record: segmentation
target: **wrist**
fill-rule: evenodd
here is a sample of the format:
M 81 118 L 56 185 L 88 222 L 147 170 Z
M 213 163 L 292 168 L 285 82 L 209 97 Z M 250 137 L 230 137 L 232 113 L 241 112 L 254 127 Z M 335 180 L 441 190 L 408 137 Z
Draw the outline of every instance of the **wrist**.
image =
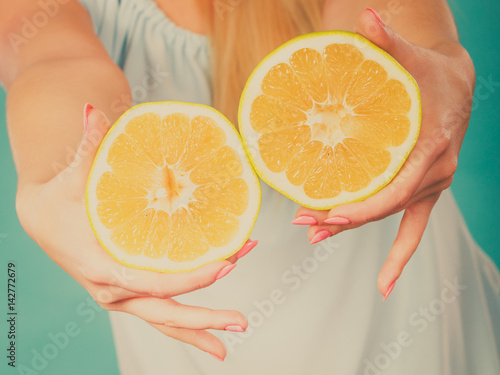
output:
M 19 184 L 16 195 L 16 210 L 20 224 L 28 235 L 36 242 L 38 243 L 36 236 L 36 229 L 38 220 L 39 212 L 38 208 L 39 204 L 39 199 L 37 199 L 40 195 L 43 188 L 43 184 L 25 184 L 20 186 Z

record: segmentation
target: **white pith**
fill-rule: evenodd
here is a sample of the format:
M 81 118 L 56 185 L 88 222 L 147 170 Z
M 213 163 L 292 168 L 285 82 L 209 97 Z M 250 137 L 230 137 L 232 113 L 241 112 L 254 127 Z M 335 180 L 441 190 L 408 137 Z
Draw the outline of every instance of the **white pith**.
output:
M 421 114 L 419 90 L 414 80 L 402 67 L 383 51 L 355 34 L 346 32 L 325 32 L 297 38 L 284 45 L 272 53 L 255 69 L 247 83 L 240 102 L 239 115 L 239 128 L 244 142 L 255 168 L 262 179 L 274 188 L 296 202 L 304 206 L 317 209 L 327 209 L 337 205 L 362 199 L 374 193 L 387 184 L 397 172 L 411 150 L 419 134 Z M 263 94 L 261 86 L 264 77 L 272 67 L 280 63 L 289 63 L 289 59 L 293 53 L 303 48 L 310 48 L 322 53 L 325 47 L 335 43 L 342 43 L 351 44 L 358 48 L 366 60 L 373 60 L 380 64 L 386 71 L 388 75 L 387 79 L 396 79 L 403 83 L 411 99 L 411 109 L 406 115 L 410 121 L 410 131 L 405 141 L 397 147 L 390 147 L 385 149 L 391 153 L 391 161 L 384 173 L 374 178 L 368 186 L 356 192 L 343 191 L 338 195 L 332 198 L 320 199 L 313 199 L 306 195 L 302 185 L 296 186 L 291 183 L 285 175 L 285 171 L 279 173 L 271 172 L 262 159 L 258 147 L 258 141 L 261 135 L 253 129 L 250 123 L 251 106 L 255 98 Z M 315 129 L 314 124 L 321 122 L 323 114 L 314 114 L 315 108 L 323 103 L 314 103 L 313 109 L 307 113 L 308 119 L 304 124 L 312 127 L 312 140 L 318 140 L 322 141 L 335 139 L 337 144 L 344 137 L 339 128 L 332 128 L 326 132 L 321 129 Z M 352 114 L 352 109 L 343 103 L 345 115 Z M 331 122 L 340 122 L 341 116 L 339 116 Z M 329 142 L 332 146 L 336 143 Z
M 255 223 L 260 206 L 261 190 L 259 181 L 242 146 L 240 137 L 236 130 L 223 115 L 211 108 L 203 105 L 177 102 L 158 102 L 141 104 L 130 109 L 115 123 L 101 143 L 89 176 L 86 192 L 87 210 L 91 224 L 101 244 L 117 261 L 135 268 L 148 269 L 163 272 L 177 272 L 191 270 L 215 260 L 224 259 L 239 250 L 249 237 Z M 174 262 L 166 256 L 154 259 L 148 257 L 142 254 L 134 256 L 129 254 L 122 250 L 113 243 L 110 237 L 112 231 L 104 226 L 99 219 L 97 212 L 98 201 L 96 193 L 99 179 L 104 173 L 112 170 L 107 161 L 107 155 L 110 148 L 117 137 L 124 132 L 125 127 L 132 118 L 147 113 L 153 113 L 162 117 L 174 113 L 183 113 L 192 118 L 196 116 L 207 116 L 214 120 L 226 134 L 226 144 L 235 150 L 241 160 L 244 172 L 238 177 L 245 180 L 249 188 L 249 200 L 246 212 L 238 217 L 239 223 L 238 233 L 223 247 L 211 247 L 207 253 L 192 261 L 186 262 Z M 181 207 L 186 207 L 191 198 L 193 191 L 199 186 L 192 183 L 188 175 L 176 177 L 184 184 L 179 196 L 174 201 L 174 205 L 170 206 L 167 199 L 167 190 L 160 187 L 148 193 L 149 203 L 148 208 L 160 209 L 171 213 Z

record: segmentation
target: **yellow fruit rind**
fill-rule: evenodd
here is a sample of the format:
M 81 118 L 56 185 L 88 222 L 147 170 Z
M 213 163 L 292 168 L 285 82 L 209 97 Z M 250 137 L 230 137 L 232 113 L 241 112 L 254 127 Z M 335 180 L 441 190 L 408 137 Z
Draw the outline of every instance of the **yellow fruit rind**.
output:
M 274 189 L 293 201 L 300 205 L 311 209 L 320 210 L 326 210 L 344 204 L 362 201 L 373 195 L 389 184 L 398 173 L 416 144 L 421 127 L 421 120 L 422 116 L 420 91 L 417 82 L 406 70 L 403 66 L 388 53 L 359 34 L 347 31 L 326 31 L 324 32 L 315 32 L 296 37 L 285 43 L 273 51 L 260 62 L 250 75 L 243 90 L 239 104 L 238 119 L 240 126 L 245 122 L 242 119 L 242 110 L 248 90 L 255 75 L 266 62 L 285 48 L 299 41 L 314 38 L 318 36 L 339 35 L 354 39 L 377 51 L 387 58 L 394 66 L 406 75 L 410 83 L 414 85 L 418 101 L 418 128 L 416 136 L 401 162 L 399 166 L 392 175 L 369 193 L 334 205 L 320 206 L 301 201 L 291 196 L 273 183 L 266 175 L 265 171 L 260 171 L 250 150 L 251 145 L 247 141 L 246 137 L 242 136 L 243 144 L 245 150 L 254 168 L 261 179 Z
M 85 190 L 85 198 L 87 215 L 89 219 L 89 223 L 96 238 L 103 249 L 114 259 L 119 263 L 128 267 L 136 269 L 165 273 L 174 273 L 189 272 L 208 264 L 226 259 L 237 253 L 246 242 L 246 239 L 234 250 L 228 254 L 200 264 L 193 268 L 187 269 L 159 269 L 148 267 L 138 266 L 116 256 L 103 242 L 97 232 L 90 212 L 89 197 L 89 188 L 90 178 L 93 174 L 95 166 L 95 161 L 91 167 Z M 174 101 L 165 101 L 163 102 L 152 102 L 138 104 L 130 108 L 119 117 L 106 133 L 101 142 L 101 146 L 121 121 L 124 118 L 130 113 L 141 107 L 150 105 L 175 104 L 185 105 L 195 107 L 200 107 L 209 109 L 212 113 L 225 123 L 229 125 L 229 129 L 241 140 L 241 136 L 234 126 L 223 114 L 211 107 L 206 105 L 195 103 L 189 103 Z M 256 222 L 260 209 L 262 197 L 260 181 L 252 163 L 250 161 L 250 171 L 255 178 L 257 187 L 257 197 L 258 205 L 257 210 L 252 220 L 253 223 L 245 237 L 248 238 L 252 232 Z M 102 151 L 101 147 L 99 147 L 93 160 L 98 160 L 99 156 Z M 248 157 L 245 147 L 243 147 L 245 153 Z

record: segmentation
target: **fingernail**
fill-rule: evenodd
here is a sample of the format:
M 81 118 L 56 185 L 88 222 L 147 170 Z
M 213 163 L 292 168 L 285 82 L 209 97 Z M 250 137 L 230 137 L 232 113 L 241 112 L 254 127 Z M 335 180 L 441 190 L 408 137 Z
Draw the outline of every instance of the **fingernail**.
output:
M 383 301 L 385 301 L 391 293 L 394 288 L 396 281 L 396 279 L 389 287 L 384 297 L 383 296 Z
M 222 362 L 225 360 L 211 353 L 209 353 L 212 357 Z
M 379 15 L 374 9 L 370 8 L 366 8 L 366 10 L 371 11 L 374 16 L 381 26 L 385 26 L 384 22 L 382 20 Z
M 339 216 L 336 216 L 329 218 L 324 221 L 327 224 L 334 224 L 339 225 L 346 224 L 350 224 L 351 222 L 350 220 L 344 217 Z
M 258 243 L 258 241 L 257 240 L 251 241 L 250 240 L 245 243 L 245 244 L 236 254 L 237 259 L 239 259 L 241 258 L 250 252 Z
M 312 216 L 302 215 L 304 216 L 300 216 L 292 221 L 292 224 L 297 225 L 314 225 L 318 224 L 317 220 L 313 217 Z
M 317 232 L 310 242 L 311 245 L 319 242 L 331 236 L 332 235 L 330 231 L 326 230 L 322 230 L 318 232 Z
M 90 103 L 86 103 L 84 107 L 84 130 L 86 134 L 88 127 L 88 118 L 90 113 L 93 109 L 94 108 Z
M 245 331 L 241 326 L 237 325 L 229 325 L 225 327 L 226 332 L 227 331 L 236 332 L 243 332 Z
M 235 266 L 236 268 L 236 263 L 234 264 L 228 265 L 221 269 L 217 275 L 216 278 L 216 280 L 218 280 L 222 278 L 228 274 Z

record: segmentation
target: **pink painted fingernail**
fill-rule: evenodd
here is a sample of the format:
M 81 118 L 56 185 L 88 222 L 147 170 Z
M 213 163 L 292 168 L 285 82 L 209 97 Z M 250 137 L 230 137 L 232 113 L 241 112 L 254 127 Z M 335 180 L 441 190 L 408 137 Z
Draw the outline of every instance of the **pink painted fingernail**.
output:
M 209 353 L 212 357 L 222 362 L 224 361 L 224 359 L 217 356 L 211 353 Z
M 385 26 L 385 25 L 381 18 L 380 17 L 380 16 L 374 9 L 370 8 L 366 8 L 366 10 L 371 11 L 374 16 L 379 23 L 380 25 Z
M 339 225 L 346 224 L 350 224 L 351 222 L 350 220 L 344 217 L 340 216 L 336 216 L 329 218 L 324 221 L 327 224 L 332 224 Z
M 322 230 L 318 232 L 314 235 L 314 236 L 310 242 L 311 245 L 319 242 L 331 236 L 332 235 L 330 231 L 326 230 Z
M 292 221 L 292 224 L 297 225 L 314 225 L 318 224 L 317 220 L 313 217 L 312 216 L 302 215 Z
M 88 118 L 90 113 L 93 109 L 94 108 L 90 103 L 86 103 L 84 107 L 84 130 L 86 134 L 88 127 Z
M 241 258 L 250 252 L 258 243 L 258 241 L 256 240 L 252 241 L 248 240 L 243 246 L 236 254 L 237 259 L 239 259 Z
M 391 293 L 394 288 L 396 281 L 396 279 L 389 287 L 386 293 L 383 298 L 383 301 L 385 301 Z
M 243 332 L 245 331 L 241 326 L 237 325 L 229 325 L 225 327 L 226 332 L 227 331 L 236 332 Z
M 234 264 L 228 265 L 222 268 L 219 272 L 216 277 L 216 280 L 218 280 L 222 278 L 228 274 L 235 266 L 236 268 L 236 263 Z

